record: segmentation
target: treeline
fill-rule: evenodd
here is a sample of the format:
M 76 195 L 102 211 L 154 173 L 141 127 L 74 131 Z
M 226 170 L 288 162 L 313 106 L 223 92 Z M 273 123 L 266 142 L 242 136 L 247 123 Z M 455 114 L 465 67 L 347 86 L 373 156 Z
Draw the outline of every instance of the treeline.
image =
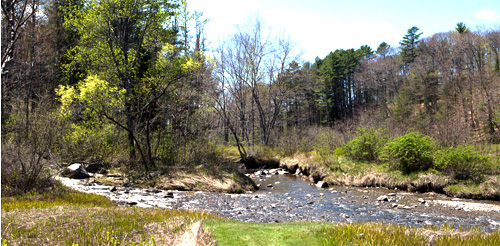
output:
M 206 49 L 204 34 L 205 22 L 200 13 L 188 13 L 186 0 L 125 1 L 119 0 L 50 0 L 5 0 L 2 6 L 2 193 L 6 184 L 35 185 L 49 177 L 46 167 L 76 161 L 101 162 L 126 165 L 128 169 L 149 171 L 168 166 L 182 166 L 201 163 L 220 164 L 215 145 L 221 143 L 236 144 L 244 161 L 255 154 L 258 146 L 278 146 L 286 139 L 282 136 L 299 135 L 314 127 L 336 127 L 346 132 L 359 126 L 370 127 L 388 126 L 394 134 L 403 133 L 410 127 L 433 137 L 446 146 L 476 141 L 499 142 L 500 106 L 500 71 L 499 65 L 500 29 L 470 31 L 462 22 L 458 24 L 456 30 L 422 39 L 417 27 L 410 28 L 397 48 L 383 42 L 375 51 L 365 45 L 358 49 L 336 50 L 324 58 L 302 64 L 294 43 L 287 35 L 270 32 L 258 18 L 250 19 L 211 51 Z
M 312 63 L 299 64 L 294 54 L 293 43 L 283 37 L 274 37 L 263 28 L 258 18 L 250 21 L 247 26 L 241 26 L 236 34 L 230 37 L 224 45 L 218 49 L 217 66 L 215 73 L 219 91 L 219 108 L 224 120 L 221 124 L 227 140 L 227 128 L 231 129 L 234 137 L 242 150 L 242 157 L 246 155 L 245 149 L 252 148 L 255 142 L 262 145 L 278 145 L 282 143 L 280 137 L 292 131 L 298 134 L 311 127 L 333 127 L 345 132 L 354 130 L 358 127 L 389 127 L 394 136 L 402 135 L 410 129 L 419 131 L 436 139 L 443 145 L 450 146 L 468 143 L 487 142 L 496 143 L 500 142 L 500 106 L 500 79 L 499 56 L 500 29 L 470 31 L 463 23 L 458 23 L 455 30 L 422 38 L 418 28 L 413 27 L 403 36 L 399 47 L 392 47 L 383 41 L 375 50 L 365 45 L 358 49 L 336 50 L 322 59 L 318 58 Z

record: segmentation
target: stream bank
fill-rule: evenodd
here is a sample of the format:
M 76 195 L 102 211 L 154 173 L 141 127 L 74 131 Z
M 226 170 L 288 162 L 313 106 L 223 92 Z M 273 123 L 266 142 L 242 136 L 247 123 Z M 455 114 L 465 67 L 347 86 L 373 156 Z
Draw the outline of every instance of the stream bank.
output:
M 359 172 L 354 174 L 342 172 L 333 172 L 327 168 L 318 165 L 312 164 L 310 160 L 306 158 L 299 159 L 293 158 L 286 158 L 280 162 L 280 167 L 289 172 L 300 176 L 312 183 L 316 183 L 319 181 L 323 181 L 331 185 L 355 187 L 380 187 L 420 193 L 433 192 L 456 198 L 500 201 L 500 176 L 487 176 L 485 181 L 479 184 L 466 185 L 460 184 L 448 177 L 430 173 L 422 173 L 415 177 L 396 175 L 384 172 L 371 171 L 367 172 Z

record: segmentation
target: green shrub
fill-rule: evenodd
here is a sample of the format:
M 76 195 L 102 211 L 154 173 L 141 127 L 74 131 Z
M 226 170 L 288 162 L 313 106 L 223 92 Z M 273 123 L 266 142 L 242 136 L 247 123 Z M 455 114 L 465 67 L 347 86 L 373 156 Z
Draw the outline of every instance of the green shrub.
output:
M 410 173 L 416 171 L 424 171 L 432 167 L 432 152 L 436 145 L 436 142 L 430 137 L 417 132 L 412 132 L 402 136 L 401 136 L 387 143 L 383 150 L 383 159 L 391 159 L 395 161 L 398 169 L 399 169 L 404 173 Z
M 461 146 L 459 147 L 452 147 L 444 149 L 439 150 L 434 153 L 434 160 L 435 168 L 440 171 L 444 172 L 454 178 L 463 180 L 470 179 L 478 181 L 483 178 L 483 172 L 488 162 L 488 157 L 480 154 L 472 149 L 472 147 L 467 147 Z
M 358 160 L 373 161 L 378 159 L 379 154 L 388 138 L 382 135 L 382 127 L 376 130 L 373 128 L 357 128 L 357 136 L 347 143 L 342 147 L 343 153 L 347 156 L 353 159 Z

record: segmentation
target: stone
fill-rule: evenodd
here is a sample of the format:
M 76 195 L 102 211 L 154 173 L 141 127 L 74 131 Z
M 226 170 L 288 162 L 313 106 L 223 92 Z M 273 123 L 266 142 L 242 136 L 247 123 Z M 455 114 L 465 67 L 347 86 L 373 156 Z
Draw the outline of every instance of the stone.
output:
M 274 186 L 272 184 L 268 184 L 267 187 L 272 188 Z
M 314 203 L 313 201 L 309 201 L 309 202 L 306 203 L 310 205 Z
M 292 173 L 296 173 L 297 169 L 298 171 L 299 165 L 297 164 L 292 164 L 294 165 L 290 165 L 288 168 L 289 172 Z
M 68 176 L 69 178 L 76 179 L 85 179 L 91 177 L 91 175 L 83 168 L 83 164 L 78 163 L 74 163 L 69 166 L 64 170 L 63 174 Z
M 127 205 L 134 206 L 138 204 L 137 202 L 127 202 Z
M 316 187 L 321 188 L 328 188 L 328 186 L 329 186 L 327 182 L 323 181 L 319 181 L 316 185 Z
M 394 203 L 390 206 L 392 206 L 392 208 L 394 208 L 398 207 L 398 204 Z
M 93 164 L 90 164 L 85 167 L 85 170 L 90 173 L 100 173 L 103 168 L 104 170 L 104 168 L 103 164 L 97 163 Z
M 422 198 L 418 198 L 418 200 L 417 201 L 423 204 L 427 202 Z
M 165 198 L 174 198 L 174 194 L 172 192 L 168 192 L 164 197 Z
M 109 190 L 112 192 L 116 192 L 117 190 L 118 189 L 114 186 Z
M 388 196 L 396 196 L 396 193 L 390 193 L 388 194 L 386 195 Z
M 383 196 L 379 196 L 377 199 L 377 201 L 389 201 L 388 197 L 385 195 L 381 195 Z

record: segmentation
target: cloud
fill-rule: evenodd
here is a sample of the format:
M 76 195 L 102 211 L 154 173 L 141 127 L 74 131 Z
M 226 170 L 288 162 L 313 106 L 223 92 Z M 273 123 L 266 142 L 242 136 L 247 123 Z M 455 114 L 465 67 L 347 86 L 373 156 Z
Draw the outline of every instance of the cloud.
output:
M 372 49 L 376 49 L 378 45 L 384 41 L 392 45 L 397 45 L 402 35 L 389 23 L 385 21 L 361 21 L 354 18 L 350 19 L 336 18 L 335 16 L 319 15 L 312 11 L 297 9 L 293 9 L 286 7 L 282 7 L 268 12 L 263 12 L 263 16 L 267 23 L 279 30 L 283 29 L 286 32 L 290 34 L 292 39 L 299 42 L 299 49 L 304 50 L 303 58 L 308 61 L 313 61 L 316 56 L 323 58 L 330 52 L 339 49 L 359 48 L 362 45 L 370 45 Z
M 485 20 L 495 20 L 500 19 L 500 17 L 497 13 L 497 11 L 486 9 L 482 9 L 478 11 L 476 11 L 474 16 L 477 18 Z

